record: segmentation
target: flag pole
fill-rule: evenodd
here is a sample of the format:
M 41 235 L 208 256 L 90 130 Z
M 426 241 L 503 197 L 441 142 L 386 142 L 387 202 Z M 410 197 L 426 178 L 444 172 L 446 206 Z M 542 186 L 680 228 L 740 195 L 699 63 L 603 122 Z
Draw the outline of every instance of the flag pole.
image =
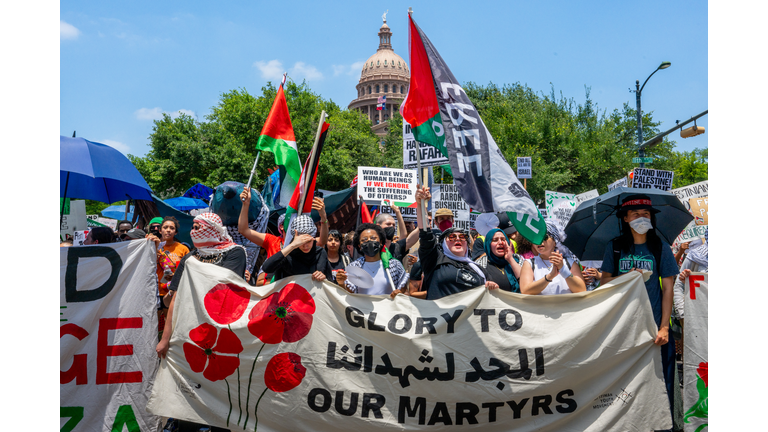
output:
M 306 194 L 309 188 L 310 184 L 309 184 L 314 176 L 311 176 L 315 169 L 314 161 L 322 130 L 323 125 L 327 116 L 326 112 L 322 110 L 319 121 L 316 135 L 312 150 L 310 154 L 309 165 L 305 171 L 305 175 L 303 181 L 304 186 L 301 192 L 300 201 L 297 211 L 297 217 L 301 215 L 307 198 Z
M 261 152 L 262 151 L 259 151 L 254 162 L 247 185 L 246 184 L 245 190 L 251 191 L 250 190 L 250 188 L 253 177 L 256 170 L 257 165 Z
M 421 149 L 418 141 L 414 141 L 416 144 L 417 166 L 417 172 L 419 183 L 423 188 L 424 185 L 424 176 L 422 171 L 420 153 L 421 153 Z M 426 203 L 422 200 L 420 204 L 416 204 L 422 208 L 421 217 L 418 221 L 419 225 L 423 231 L 427 231 L 428 227 L 426 225 Z

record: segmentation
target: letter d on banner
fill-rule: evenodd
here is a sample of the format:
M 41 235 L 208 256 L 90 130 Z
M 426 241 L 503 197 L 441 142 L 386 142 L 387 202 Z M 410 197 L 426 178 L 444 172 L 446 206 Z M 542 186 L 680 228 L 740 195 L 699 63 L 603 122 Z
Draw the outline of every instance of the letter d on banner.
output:
M 90 246 L 86 247 L 72 247 L 68 248 L 67 263 L 65 278 L 65 298 L 67 302 L 86 302 L 98 300 L 106 296 L 114 287 L 123 264 L 122 260 L 117 252 L 111 248 L 98 246 Z M 98 257 L 107 259 L 111 267 L 111 271 L 107 280 L 100 286 L 94 289 L 81 291 L 77 290 L 77 269 L 80 258 L 90 258 L 93 257 Z

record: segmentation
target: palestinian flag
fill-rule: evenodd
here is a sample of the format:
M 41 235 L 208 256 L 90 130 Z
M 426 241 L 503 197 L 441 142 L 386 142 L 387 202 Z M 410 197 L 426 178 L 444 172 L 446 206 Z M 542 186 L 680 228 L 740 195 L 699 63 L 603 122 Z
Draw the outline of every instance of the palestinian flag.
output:
M 263 127 L 256 148 L 260 150 L 267 150 L 274 154 L 276 164 L 284 167 L 284 177 L 281 181 L 279 202 L 279 206 L 285 206 L 300 179 L 301 173 L 301 166 L 295 137 L 282 84 L 279 88 L 271 109 Z
M 365 202 L 363 201 L 360 208 L 361 214 L 361 223 L 373 223 L 373 221 L 371 215 Z
M 328 132 L 329 123 L 324 122 L 321 131 L 320 137 L 317 144 L 317 148 L 314 155 L 314 159 L 310 161 L 311 153 L 301 172 L 299 187 L 294 188 L 289 204 L 286 208 L 284 227 L 286 235 L 285 245 L 289 243 L 292 235 L 289 231 L 290 222 L 294 219 L 299 210 L 302 196 L 306 197 L 303 207 L 299 214 L 307 214 L 311 213 L 314 196 L 319 161 L 324 142 Z
M 471 208 L 482 213 L 492 213 L 506 212 L 518 231 L 534 244 L 540 244 L 546 234 L 546 222 L 494 141 L 471 101 L 442 58 L 430 41 L 409 15 L 409 43 L 411 74 L 409 91 L 400 109 L 403 119 L 410 124 L 416 141 L 427 143 L 439 149 L 449 160 L 452 175 L 461 195 Z

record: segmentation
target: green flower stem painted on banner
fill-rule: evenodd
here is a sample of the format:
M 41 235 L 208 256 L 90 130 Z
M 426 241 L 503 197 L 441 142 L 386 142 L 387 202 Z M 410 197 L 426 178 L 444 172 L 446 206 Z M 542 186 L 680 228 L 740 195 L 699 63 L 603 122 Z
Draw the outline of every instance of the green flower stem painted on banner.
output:
M 249 411 L 248 411 L 250 395 L 250 391 L 252 380 L 252 376 L 254 371 L 257 360 L 266 343 L 264 343 L 255 357 L 253 363 L 251 372 L 249 378 L 246 403 L 246 416 L 245 421 L 243 425 L 243 429 L 246 429 L 249 416 Z

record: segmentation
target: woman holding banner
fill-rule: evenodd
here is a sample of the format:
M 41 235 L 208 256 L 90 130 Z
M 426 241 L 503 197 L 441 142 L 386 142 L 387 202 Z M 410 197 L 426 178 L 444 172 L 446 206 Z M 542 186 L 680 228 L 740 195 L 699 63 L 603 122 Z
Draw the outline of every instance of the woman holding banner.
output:
M 520 287 L 519 280 L 521 273 L 521 264 L 522 258 L 516 254 L 505 232 L 498 228 L 492 228 L 486 235 L 486 239 L 491 239 L 483 243 L 483 249 L 485 253 L 475 261 L 485 272 L 488 280 L 497 283 L 499 288 L 506 291 L 520 293 Z
M 565 233 L 558 223 L 550 219 L 546 221 L 547 233 L 543 242 L 536 247 L 538 255 L 524 262 L 521 272 L 520 285 L 520 293 L 534 295 L 548 295 L 583 292 L 587 290 L 577 258 L 562 243 L 566 237 Z
M 432 230 L 419 230 L 419 256 L 423 271 L 422 289 L 427 291 L 426 299 L 433 300 L 480 286 L 484 285 L 489 289 L 498 289 L 499 285 L 495 282 L 486 280 L 486 275 L 481 268 L 469 258 L 468 234 L 459 228 L 451 227 L 445 230 L 438 239 Z M 417 214 L 418 220 L 424 220 L 424 211 L 422 202 L 431 198 L 429 186 L 419 186 L 415 195 L 417 203 Z
M 287 277 L 308 274 L 312 275 L 313 280 L 321 281 L 333 278 L 332 270 L 325 249 L 316 244 L 317 228 L 309 215 L 304 214 L 297 217 L 292 221 L 289 228 L 293 235 L 292 241 L 281 250 L 270 257 L 263 264 L 261 270 L 268 274 L 274 274 L 274 280 L 279 280 Z

